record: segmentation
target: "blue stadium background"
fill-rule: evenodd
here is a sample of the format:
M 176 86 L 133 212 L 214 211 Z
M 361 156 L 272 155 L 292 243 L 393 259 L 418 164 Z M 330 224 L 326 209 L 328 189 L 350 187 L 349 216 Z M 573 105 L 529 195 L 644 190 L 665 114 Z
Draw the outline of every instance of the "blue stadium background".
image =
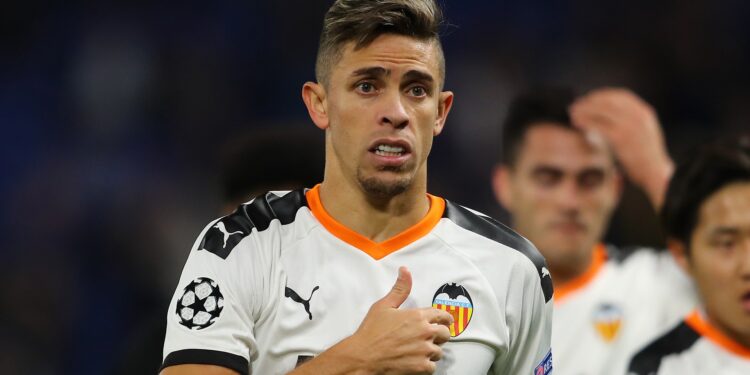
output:
M 119 3 L 30 1 L 5 3 L 0 12 L 0 163 L 3 177 L 0 181 L 0 250 L 4 266 L 0 272 L 0 363 L 4 374 L 86 374 L 155 373 L 161 353 L 160 325 L 186 255 L 198 231 L 221 207 L 216 160 L 225 141 L 250 129 L 272 128 L 293 131 L 312 127 L 300 98 L 301 83 L 313 79 L 313 65 L 322 17 L 331 1 L 170 2 L 160 0 Z M 689 146 L 721 134 L 750 129 L 750 22 L 750 3 L 739 0 L 601 2 L 593 0 L 557 1 L 444 1 L 449 23 L 443 39 L 447 60 L 447 87 L 457 93 L 456 102 L 445 132 L 436 141 L 430 168 L 430 191 L 504 219 L 489 189 L 489 175 L 499 144 L 499 125 L 510 97 L 537 85 L 570 85 L 582 92 L 605 84 L 630 86 L 658 109 L 671 151 L 677 158 Z M 617 244 L 659 243 L 660 239 L 642 195 L 630 189 L 607 237 Z

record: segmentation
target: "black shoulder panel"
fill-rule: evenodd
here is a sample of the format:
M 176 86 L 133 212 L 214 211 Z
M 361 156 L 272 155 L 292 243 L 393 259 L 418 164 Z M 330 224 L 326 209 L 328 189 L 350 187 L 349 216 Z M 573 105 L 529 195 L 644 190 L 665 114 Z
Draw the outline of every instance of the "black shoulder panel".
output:
M 701 336 L 684 322 L 683 322 L 667 333 L 651 343 L 634 356 L 630 363 L 628 371 L 629 374 L 646 375 L 657 374 L 662 360 L 666 356 L 683 352 L 692 346 Z
M 256 197 L 251 203 L 242 205 L 230 215 L 224 217 L 215 223 L 205 234 L 198 249 L 208 251 L 225 260 L 237 244 L 251 233 L 254 227 L 260 232 L 266 230 L 274 219 L 278 219 L 283 224 L 288 224 L 293 222 L 297 212 L 302 207 L 307 206 L 304 190 L 295 190 L 281 197 L 269 192 L 261 196 Z
M 494 219 L 483 215 L 478 215 L 459 205 L 446 200 L 446 207 L 443 216 L 463 228 L 478 234 L 489 239 L 507 246 L 520 252 L 530 259 L 537 268 L 546 303 L 552 298 L 553 292 L 552 281 L 544 258 L 534 246 L 527 240 L 505 225 Z

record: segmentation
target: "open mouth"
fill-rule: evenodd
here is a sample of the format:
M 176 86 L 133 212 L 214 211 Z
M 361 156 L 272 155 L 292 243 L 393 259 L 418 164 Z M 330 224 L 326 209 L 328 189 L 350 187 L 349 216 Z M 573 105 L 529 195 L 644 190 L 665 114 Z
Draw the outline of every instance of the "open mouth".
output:
M 741 296 L 740 301 L 741 304 L 746 313 L 750 313 L 750 291 L 747 292 Z
M 406 148 L 399 146 L 392 146 L 384 144 L 380 144 L 375 147 L 373 151 L 376 155 L 380 156 L 391 157 L 396 157 L 404 155 L 406 152 Z

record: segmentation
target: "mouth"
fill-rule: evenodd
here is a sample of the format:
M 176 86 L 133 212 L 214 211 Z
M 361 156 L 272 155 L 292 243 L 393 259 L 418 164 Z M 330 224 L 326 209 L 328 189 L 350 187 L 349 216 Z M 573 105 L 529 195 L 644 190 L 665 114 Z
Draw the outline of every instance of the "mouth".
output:
M 403 156 L 411 152 L 411 148 L 408 142 L 398 139 L 379 139 L 372 143 L 369 151 L 379 156 L 388 157 L 396 157 Z
M 750 313 L 750 291 L 747 292 L 741 296 L 740 301 L 742 306 L 746 313 Z
M 551 227 L 557 230 L 568 233 L 575 232 L 581 232 L 586 229 L 585 225 L 579 222 L 573 221 L 564 221 L 552 223 Z
M 378 168 L 399 168 L 410 159 L 411 153 L 411 146 L 407 141 L 399 139 L 391 139 L 381 138 L 372 143 L 368 151 L 374 156 L 374 162 Z
M 376 155 L 380 156 L 391 157 L 395 157 L 402 156 L 406 152 L 405 148 L 398 146 L 392 146 L 384 144 L 379 144 L 381 145 L 376 146 L 373 151 Z

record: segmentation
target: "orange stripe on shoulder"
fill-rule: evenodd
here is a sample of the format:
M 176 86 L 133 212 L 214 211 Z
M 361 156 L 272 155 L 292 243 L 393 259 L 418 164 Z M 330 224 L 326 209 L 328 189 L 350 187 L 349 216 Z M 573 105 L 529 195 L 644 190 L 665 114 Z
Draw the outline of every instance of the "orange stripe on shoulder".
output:
M 746 359 L 750 359 L 750 349 L 735 341 L 723 333 L 709 322 L 703 318 L 697 310 L 695 310 L 685 319 L 685 323 L 692 328 L 702 336 L 713 342 L 728 351 Z
M 555 304 L 559 303 L 568 297 L 573 293 L 588 285 L 598 273 L 604 265 L 607 259 L 607 253 L 604 244 L 600 243 L 595 246 L 591 263 L 585 272 L 571 281 L 561 284 L 555 284 L 554 289 Z
M 310 209 L 318 221 L 333 235 L 348 244 L 363 251 L 373 258 L 378 260 L 412 243 L 428 234 L 438 223 L 442 217 L 445 210 L 445 201 L 441 198 L 428 194 L 430 205 L 427 215 L 411 227 L 391 238 L 382 242 L 377 243 L 347 227 L 336 220 L 326 211 L 321 202 L 319 193 L 320 183 L 306 192 L 306 198 Z

